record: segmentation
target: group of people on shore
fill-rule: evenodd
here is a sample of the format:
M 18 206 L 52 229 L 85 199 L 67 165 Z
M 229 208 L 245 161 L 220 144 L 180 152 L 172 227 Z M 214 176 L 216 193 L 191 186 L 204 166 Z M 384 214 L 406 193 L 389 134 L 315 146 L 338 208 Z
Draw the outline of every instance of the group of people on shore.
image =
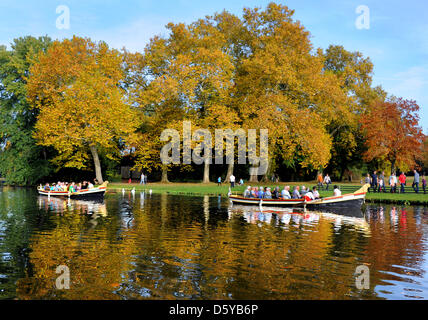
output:
M 44 187 L 43 188 L 44 191 L 48 191 L 69 192 L 73 192 L 71 193 L 77 192 L 83 190 L 88 190 L 94 188 L 94 184 L 90 182 L 86 181 L 77 184 L 74 182 L 68 183 L 70 182 L 63 182 L 51 183 L 53 184 L 46 183 Z M 96 183 L 96 181 L 93 182 Z
M 329 190 L 329 185 L 332 184 L 331 178 L 330 178 L 329 174 L 326 174 L 323 178 L 322 173 L 319 173 L 317 177 L 318 188 L 322 189 L 321 190 L 324 188 L 324 184 L 327 191 Z
M 385 174 L 382 170 L 378 175 L 377 171 L 373 171 L 372 175 L 368 173 L 364 182 L 371 185 L 369 191 L 376 192 L 386 192 L 385 179 Z M 388 183 L 390 187 L 390 193 L 396 193 L 398 184 L 400 187 L 400 193 L 405 193 L 405 189 L 407 177 L 402 171 L 398 178 L 394 172 L 389 176 Z M 414 176 L 413 180 L 412 187 L 416 193 L 419 193 L 419 189 L 420 179 L 422 182 L 422 188 L 425 195 L 426 193 L 426 179 L 424 175 L 422 175 L 422 180 L 418 171 L 414 169 Z
M 230 187 L 233 188 L 234 188 L 236 183 L 236 178 L 233 174 L 229 177 Z M 217 185 L 220 186 L 222 185 L 222 178 L 220 177 L 218 177 L 217 181 Z M 242 178 L 241 178 L 238 183 L 239 187 L 240 186 L 244 185 L 244 182 Z

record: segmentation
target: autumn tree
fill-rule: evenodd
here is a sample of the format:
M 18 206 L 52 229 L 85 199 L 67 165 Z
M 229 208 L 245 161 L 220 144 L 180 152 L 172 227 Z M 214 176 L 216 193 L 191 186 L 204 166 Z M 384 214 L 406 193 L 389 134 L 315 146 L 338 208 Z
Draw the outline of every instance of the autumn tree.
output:
M 154 37 L 146 48 L 143 56 L 138 63 L 146 81 L 140 81 L 139 90 L 137 101 L 140 109 L 145 115 L 148 125 L 142 134 L 145 138 L 141 139 L 137 151 L 138 158 L 137 165 L 141 167 L 148 164 L 153 157 L 160 152 L 159 136 L 163 129 L 174 129 L 185 120 L 190 121 L 194 127 L 207 129 L 214 133 L 214 128 L 223 128 L 232 126 L 236 119 L 233 110 L 228 108 L 228 93 L 233 84 L 231 80 L 233 70 L 232 57 L 222 50 L 225 45 L 225 38 L 209 19 L 201 19 L 189 25 L 169 23 L 167 27 L 170 31 L 168 38 Z M 211 159 L 210 155 L 205 156 L 203 183 L 209 182 L 209 170 Z M 166 180 L 165 171 L 162 180 Z M 163 166 L 163 172 L 167 167 Z
M 330 158 L 331 138 L 325 126 L 332 120 L 347 116 L 346 97 L 340 89 L 337 77 L 323 70 L 323 58 L 313 53 L 314 49 L 310 41 L 310 33 L 298 22 L 293 19 L 294 11 L 283 5 L 270 3 L 265 10 L 244 8 L 242 23 L 227 33 L 231 42 L 234 43 L 232 52 L 237 60 L 236 83 L 234 88 L 232 104 L 236 109 L 243 127 L 250 129 L 269 129 L 269 174 L 274 171 L 274 159 L 281 158 L 290 168 L 297 164 L 304 168 L 311 169 L 326 166 Z M 234 18 L 224 13 L 216 17 L 220 22 L 224 31 Z M 254 181 L 258 178 L 253 176 L 250 180 Z
M 347 111 L 344 115 L 333 120 L 327 125 L 327 129 L 332 139 L 332 157 L 329 163 L 329 167 L 332 172 L 336 171 L 341 179 L 345 171 L 352 166 L 359 166 L 362 162 L 361 151 L 365 143 L 361 137 L 361 133 L 359 121 L 360 116 L 366 112 L 370 104 L 377 99 L 386 97 L 386 93 L 380 87 L 372 88 L 373 64 L 369 57 L 364 57 L 362 53 L 347 51 L 343 46 L 337 45 L 330 45 L 325 51 L 320 53 L 324 59 L 324 71 L 335 75 L 339 82 L 339 86 L 347 97 L 346 105 Z
M 416 163 L 415 160 L 421 157 L 424 136 L 419 125 L 419 107 L 415 101 L 398 98 L 391 98 L 384 101 L 378 100 L 371 105 L 368 111 L 361 119 L 362 126 L 365 137 L 367 150 L 364 154 L 364 161 L 370 161 L 374 160 L 387 161 L 391 166 L 391 172 L 395 173 L 397 165 L 400 169 L 413 167 Z
M 99 156 L 100 152 L 111 158 L 118 154 L 127 137 L 134 132 L 137 122 L 137 117 L 127 98 L 127 93 L 122 86 L 125 76 L 123 68 L 123 57 L 117 50 L 111 49 L 103 42 L 96 43 L 88 39 L 74 37 L 70 40 L 56 41 L 47 52 L 40 55 L 37 62 L 30 68 L 27 87 L 29 100 L 32 106 L 40 111 L 37 119 L 35 137 L 40 145 L 52 146 L 59 152 L 54 161 L 67 167 L 84 168 L 91 153 L 98 182 L 103 182 Z

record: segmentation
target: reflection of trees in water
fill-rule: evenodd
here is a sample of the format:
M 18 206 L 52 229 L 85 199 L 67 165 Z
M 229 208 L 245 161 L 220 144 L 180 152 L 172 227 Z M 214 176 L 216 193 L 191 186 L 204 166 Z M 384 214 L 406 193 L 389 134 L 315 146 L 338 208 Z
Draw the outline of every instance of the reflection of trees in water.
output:
M 367 213 L 373 237 L 368 238 L 368 243 L 366 249 L 366 259 L 372 269 L 382 271 L 372 273 L 375 281 L 385 283 L 383 280 L 387 280 L 403 281 L 405 277 L 410 283 L 418 281 L 416 279 L 424 276 L 425 272 L 423 268 L 424 253 L 426 249 L 424 246 L 424 231 L 421 225 L 422 216 L 426 213 L 424 208 L 417 207 L 386 206 L 388 207 L 370 207 Z
M 29 201 L 28 190 L 24 189 L 16 189 L 7 187 L 3 187 L 0 193 L 0 274 L 7 277 L 0 278 L 0 299 L 11 299 L 15 297 L 16 293 L 16 281 L 24 276 L 26 272 L 31 273 L 31 265 L 29 262 L 29 244 L 31 235 L 38 226 L 40 221 L 31 218 L 33 202 Z
M 218 206 L 218 198 L 184 197 L 165 195 L 147 195 L 132 197 L 126 196 L 107 200 L 108 218 L 99 223 L 87 237 L 80 236 L 87 230 L 87 217 L 83 214 L 75 214 L 53 217 L 56 227 L 50 233 L 34 235 L 31 245 L 31 260 L 34 265 L 34 274 L 29 274 L 18 283 L 20 298 L 114 299 L 122 297 L 131 298 L 174 299 L 178 298 L 243 299 L 323 299 L 363 297 L 377 298 L 374 287 L 385 277 L 374 270 L 387 270 L 391 264 L 405 265 L 410 263 L 409 250 L 413 250 L 413 261 L 423 255 L 422 235 L 415 218 L 407 212 L 404 223 L 403 214 L 400 210 L 394 218 L 389 218 L 389 209 L 383 209 L 383 220 L 379 218 L 380 212 L 368 213 L 366 222 L 339 217 L 309 213 L 295 214 L 253 210 L 244 212 L 232 212 L 226 208 Z M 370 290 L 362 292 L 355 288 L 354 268 L 363 263 L 367 263 L 373 272 Z M 69 265 L 71 273 L 71 290 L 58 292 L 53 287 L 56 276 L 55 268 L 60 264 Z M 397 221 L 397 232 L 394 231 L 391 221 Z M 74 207 L 75 212 L 83 212 L 84 208 Z

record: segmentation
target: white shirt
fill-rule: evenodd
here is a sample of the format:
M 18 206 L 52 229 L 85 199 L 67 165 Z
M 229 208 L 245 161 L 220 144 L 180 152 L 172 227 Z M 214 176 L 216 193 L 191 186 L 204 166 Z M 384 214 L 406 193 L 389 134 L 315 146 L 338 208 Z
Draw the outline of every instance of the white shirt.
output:
M 281 194 L 284 199 L 291 199 L 291 197 L 290 193 L 286 190 L 282 190 Z
M 314 200 L 315 199 L 314 194 L 310 191 L 305 194 L 307 196 L 312 200 Z
M 341 196 L 341 191 L 339 189 L 335 189 L 334 192 L 334 196 Z
M 236 176 L 232 175 L 230 177 L 230 182 L 235 182 L 235 177 Z

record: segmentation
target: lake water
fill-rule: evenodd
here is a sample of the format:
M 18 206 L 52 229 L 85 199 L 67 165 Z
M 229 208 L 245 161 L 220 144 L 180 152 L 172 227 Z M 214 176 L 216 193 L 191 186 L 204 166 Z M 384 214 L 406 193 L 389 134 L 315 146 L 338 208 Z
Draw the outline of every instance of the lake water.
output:
M 428 223 L 428 209 L 420 207 L 382 206 L 367 206 L 361 213 L 351 216 L 281 209 L 238 207 L 231 207 L 227 199 L 218 197 L 196 197 L 150 194 L 108 194 L 102 203 L 40 197 L 31 189 L 13 189 L 0 187 L 0 299 L 428 299 L 427 257 Z M 357 266 L 366 266 L 369 271 L 369 289 L 356 288 Z M 69 290 L 61 290 L 66 274 L 64 270 L 69 270 Z

